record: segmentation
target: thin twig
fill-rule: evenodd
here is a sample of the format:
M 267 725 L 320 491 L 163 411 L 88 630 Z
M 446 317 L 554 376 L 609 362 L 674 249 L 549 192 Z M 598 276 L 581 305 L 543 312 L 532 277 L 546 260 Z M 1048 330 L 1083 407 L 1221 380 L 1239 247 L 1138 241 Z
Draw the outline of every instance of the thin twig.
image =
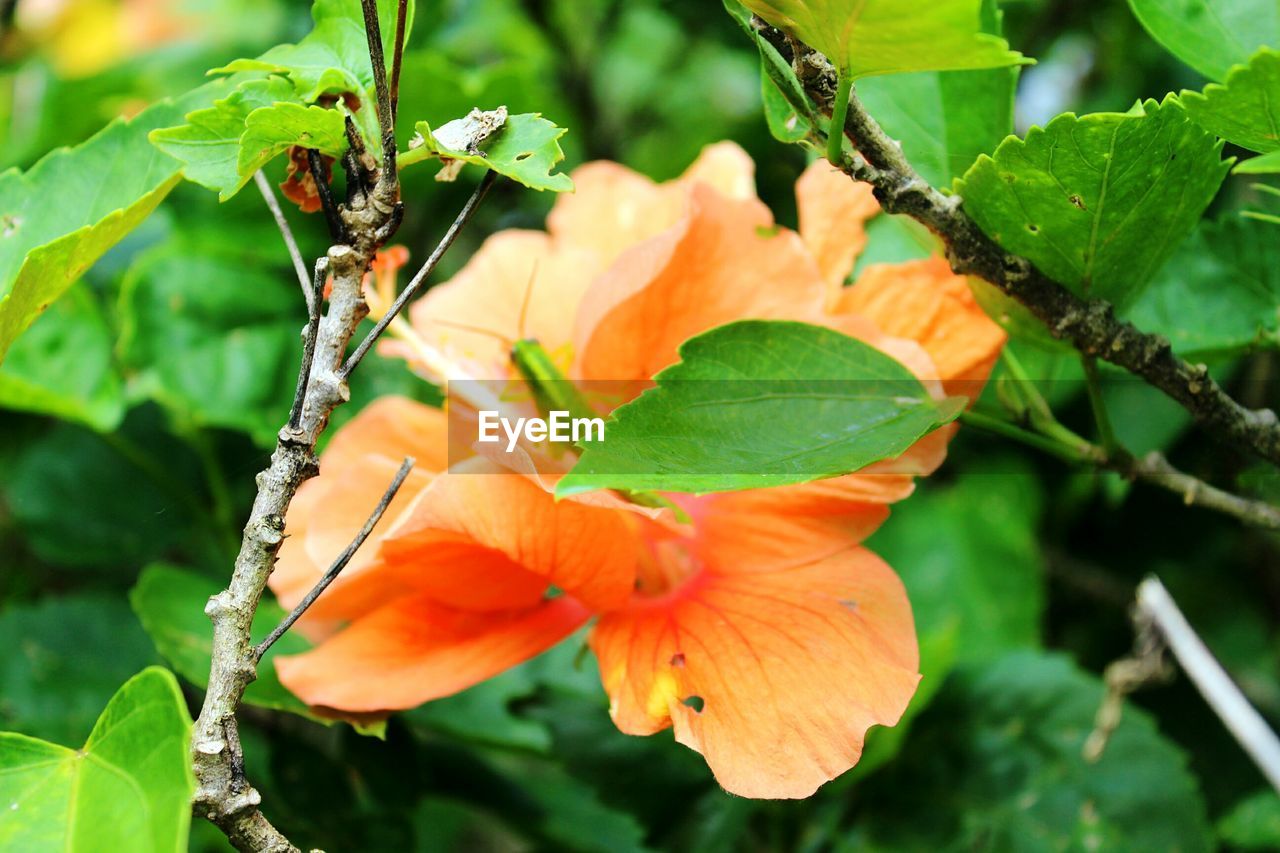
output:
M 383 167 L 378 182 L 384 186 L 389 186 L 397 182 L 396 157 L 393 114 L 387 78 L 387 68 L 378 15 L 377 0 L 362 0 L 362 8 L 374 82 L 377 112 L 383 145 Z
M 1151 620 L 1182 667 L 1206 701 L 1276 790 L 1280 792 L 1280 740 L 1231 679 L 1187 621 L 1161 582 L 1153 576 L 1143 581 L 1137 592 L 1137 608 L 1140 614 Z
M 324 168 L 318 151 L 314 149 L 307 149 L 307 156 L 308 168 L 316 187 L 326 219 L 332 240 L 338 243 L 349 243 L 345 225 L 333 197 L 328 183 L 325 179 Z
M 270 184 L 262 171 L 258 170 L 254 174 L 254 181 L 277 224 L 293 264 L 300 285 L 304 295 L 309 316 L 313 315 L 315 308 L 305 263 L 287 220 Z
M 323 297 L 324 282 L 328 271 L 328 257 L 316 260 L 313 281 L 308 292 L 308 303 L 310 307 L 308 322 L 304 335 L 302 360 L 288 423 L 288 430 L 296 432 L 300 423 L 308 385 L 310 378 L 320 317 L 320 308 Z
M 1145 333 L 1116 318 L 1113 306 L 1104 300 L 1083 299 L 1035 267 L 1027 258 L 1005 251 L 968 216 L 959 197 L 943 195 L 916 172 L 897 143 L 886 134 L 853 93 L 848 102 L 844 131 L 855 149 L 841 154 L 840 169 L 856 180 L 869 183 L 886 213 L 907 215 L 925 225 L 944 242 L 952 269 L 959 275 L 973 275 L 986 280 L 1029 309 L 1054 336 L 1067 341 L 1083 354 L 1103 359 L 1142 378 L 1187 409 L 1201 426 L 1272 463 L 1280 466 L 1280 419 L 1269 409 L 1249 409 L 1232 398 L 1210 376 L 1206 365 L 1192 365 L 1175 355 L 1167 338 Z M 760 22 L 759 30 L 792 64 L 809 97 L 827 114 L 832 113 L 836 79 L 835 69 L 823 55 Z
M 406 27 L 408 0 L 399 0 L 397 12 L 397 17 L 392 62 L 392 71 L 390 85 L 390 98 L 392 122 L 394 123 L 397 117 L 398 109 L 399 85 L 406 33 Z
M 297 621 L 338 576 L 348 564 L 379 522 L 416 462 L 412 457 L 406 457 L 396 475 L 362 528 L 307 595 L 255 649 L 254 656 L 258 661 L 284 633 Z
M 488 170 L 483 178 L 428 259 L 375 326 L 361 342 L 340 371 L 340 376 L 348 376 L 359 364 L 386 329 L 414 296 L 425 280 L 436 267 L 461 231 L 469 222 L 495 180 L 496 173 Z
M 974 409 L 964 412 L 960 418 L 962 423 L 1023 444 L 1072 464 L 1084 465 L 1117 473 L 1130 480 L 1139 480 L 1177 494 L 1186 505 L 1213 510 L 1233 517 L 1249 525 L 1263 529 L 1280 530 L 1280 509 L 1267 503 L 1242 497 L 1213 486 L 1177 469 L 1160 453 L 1152 452 L 1138 459 L 1121 447 L 1109 451 L 1078 436 L 1073 436 L 1069 442 L 1028 429 L 1018 424 Z

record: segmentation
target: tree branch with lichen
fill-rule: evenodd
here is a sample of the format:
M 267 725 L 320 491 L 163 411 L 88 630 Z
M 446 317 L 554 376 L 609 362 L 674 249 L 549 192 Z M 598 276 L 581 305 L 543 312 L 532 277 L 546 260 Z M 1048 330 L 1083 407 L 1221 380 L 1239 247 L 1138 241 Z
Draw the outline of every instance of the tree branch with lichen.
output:
M 963 208 L 963 200 L 934 188 L 914 170 L 898 143 L 891 139 L 862 105 L 854 91 L 850 95 L 842 127 L 854 150 L 843 150 L 837 167 L 856 180 L 868 183 L 885 212 L 913 217 L 941 239 L 954 273 L 981 277 L 1027 308 L 1057 338 L 1068 342 L 1084 355 L 1109 362 L 1141 378 L 1183 406 L 1206 431 L 1273 464 L 1280 465 L 1280 420 L 1270 409 L 1251 409 L 1238 402 L 1213 380 L 1205 364 L 1191 364 L 1176 355 L 1166 337 L 1144 332 L 1116 317 L 1113 305 L 1103 300 L 1081 298 L 1034 266 L 1028 259 L 1007 251 L 983 232 Z M 834 112 L 837 82 L 835 68 L 823 55 L 755 17 L 751 26 L 790 63 L 808 98 L 827 116 Z

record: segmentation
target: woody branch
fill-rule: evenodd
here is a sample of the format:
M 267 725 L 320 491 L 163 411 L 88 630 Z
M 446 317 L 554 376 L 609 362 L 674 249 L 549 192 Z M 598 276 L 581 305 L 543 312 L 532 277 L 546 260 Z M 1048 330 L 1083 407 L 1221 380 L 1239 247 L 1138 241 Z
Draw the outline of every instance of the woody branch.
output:
M 319 471 L 315 447 L 334 410 L 350 398 L 344 361 L 352 337 L 367 311 L 361 284 L 378 249 L 393 235 L 403 214 L 395 163 L 394 122 L 375 0 L 362 0 L 377 95 L 384 159 L 380 169 L 353 158 L 346 160 L 351 191 L 343 205 L 322 193 L 335 242 L 317 262 L 309 296 L 299 380 L 288 422 L 281 428 L 269 466 L 257 476 L 257 491 L 228 587 L 210 599 L 205 610 L 213 622 L 212 660 L 204 703 L 193 728 L 191 756 L 197 785 L 193 800 L 194 813 L 215 823 L 241 851 L 293 851 L 297 849 L 259 810 L 261 798 L 245 778 L 236 715 L 246 688 L 257 677 L 257 661 L 269 643 L 255 647 L 250 636 L 252 622 L 283 541 L 285 515 L 298 488 Z M 408 460 L 365 527 L 370 532 L 408 472 Z M 325 576 L 331 581 L 365 538 L 358 536 Z M 393 67 L 399 65 L 406 0 L 401 0 Z M 322 288 L 326 274 L 333 280 L 327 311 L 322 311 Z M 460 227 L 455 221 L 444 247 Z M 363 150 L 362 140 L 355 138 L 351 147 Z M 295 620 L 306 608 L 301 606 L 290 618 Z M 289 620 L 271 639 L 293 624 Z M 464 212 L 469 219 L 473 204 Z
M 955 273 L 983 278 L 1026 307 L 1057 338 L 1067 341 L 1087 357 L 1103 359 L 1140 377 L 1183 406 L 1205 430 L 1273 464 L 1280 465 L 1280 419 L 1269 409 L 1252 410 L 1236 401 L 1213 380 L 1204 364 L 1193 365 L 1175 355 L 1167 338 L 1142 331 L 1116 317 L 1113 306 L 1104 300 L 1083 299 L 1035 267 L 1027 258 L 1006 251 L 984 233 L 963 209 L 961 197 L 943 195 L 913 169 L 899 145 L 882 130 L 853 92 L 850 97 L 843 129 L 855 150 L 842 152 L 840 168 L 854 179 L 869 183 L 885 212 L 907 215 L 926 226 L 944 242 L 950 264 Z M 791 62 L 809 97 L 826 114 L 832 113 L 836 75 L 830 62 L 816 51 L 756 18 L 753 26 Z

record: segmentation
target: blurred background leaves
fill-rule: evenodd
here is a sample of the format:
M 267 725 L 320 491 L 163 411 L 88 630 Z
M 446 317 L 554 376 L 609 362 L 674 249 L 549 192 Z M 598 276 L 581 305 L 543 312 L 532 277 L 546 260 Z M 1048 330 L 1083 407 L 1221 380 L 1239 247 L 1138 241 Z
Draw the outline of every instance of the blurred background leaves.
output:
M 245 755 L 272 817 L 297 844 L 337 850 L 505 850 L 1152 849 L 1280 846 L 1280 804 L 1184 679 L 1139 693 L 1102 762 L 1086 766 L 1079 751 L 1102 693 L 1098 673 L 1132 644 L 1125 608 L 1137 579 L 1157 571 L 1254 702 L 1280 722 L 1280 574 L 1275 540 L 1106 475 L 1084 474 L 963 430 L 946 465 L 870 542 L 904 577 L 915 607 L 926 676 L 904 726 L 872 733 L 863 765 L 805 802 L 750 802 L 720 793 L 698 758 L 663 734 L 641 740 L 612 727 L 592 662 L 576 639 L 489 683 L 390 720 L 381 740 L 270 708 L 245 708 Z M 304 312 L 283 246 L 255 192 L 221 203 L 203 188 L 181 185 L 146 223 L 111 251 L 18 341 L 0 373 L 0 642 L 0 728 L 77 745 L 123 681 L 160 657 L 134 610 L 175 588 L 212 590 L 227 573 L 254 485 L 289 403 Z M 679 174 L 706 143 L 734 138 L 757 160 L 759 191 L 784 224 L 794 224 L 793 181 L 805 164 L 801 149 L 775 143 L 763 118 L 758 54 L 719 4 L 645 0 L 422 0 L 404 71 L 402 148 L 418 119 L 438 125 L 476 106 L 542 113 L 565 128 L 566 169 L 593 158 L 615 159 L 661 180 Z M 28 167 L 53 147 L 82 142 L 113 118 L 201 84 L 204 70 L 307 33 L 310 4 L 280 0 L 20 0 L 0 39 L 0 167 Z M 1063 111 L 1115 110 L 1208 82 L 1152 40 L 1125 4 L 1103 0 L 1018 0 L 1001 5 L 1010 45 L 1041 62 L 1020 76 L 1016 114 L 1009 111 L 1010 71 L 867 82 L 866 100 L 934 182 L 945 186 L 1015 123 L 1020 132 Z M 1212 208 L 1221 224 L 1203 224 L 1130 312 L 1191 357 L 1208 358 L 1251 404 L 1274 403 L 1276 324 L 1275 238 L 1237 211 L 1264 205 L 1248 178 L 1231 176 Z M 1145 389 L 1120 379 L 1108 386 L 1120 432 L 1138 449 L 1159 447 L 1196 475 L 1275 495 L 1275 478 L 1185 433 L 1183 420 L 1153 416 Z M 425 169 L 406 172 L 407 217 L 399 238 L 420 261 L 471 187 L 436 183 Z M 442 267 L 443 279 L 493 230 L 541 226 L 552 197 L 501 185 Z M 945 123 L 917 126 L 940 91 L 976 85 L 990 138 L 953 144 Z M 342 418 L 382 392 L 440 399 L 396 362 L 367 361 Z M 873 225 L 870 251 L 878 261 L 915 257 L 928 240 L 885 216 Z M 1071 381 L 1045 391 L 1069 425 L 1087 430 L 1088 409 Z M 1073 378 L 1061 356 L 1021 341 L 1017 351 L 1041 378 Z M 1209 297 L 1240 286 L 1250 300 L 1188 310 L 1181 282 Z M 323 223 L 289 211 L 307 256 L 323 250 Z M 196 821 L 193 849 L 226 849 L 216 831 Z M 161 647 L 184 676 L 193 651 Z M 188 700 L 199 703 L 198 681 L 185 681 Z

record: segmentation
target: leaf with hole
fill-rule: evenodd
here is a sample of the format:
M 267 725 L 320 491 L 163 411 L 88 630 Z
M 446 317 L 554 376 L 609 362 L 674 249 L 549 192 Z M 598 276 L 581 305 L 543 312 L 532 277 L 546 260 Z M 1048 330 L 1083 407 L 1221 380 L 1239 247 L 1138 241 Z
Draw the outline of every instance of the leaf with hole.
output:
M 1007 250 L 1030 259 L 1037 267 L 1081 296 L 1102 298 L 1120 305 L 1133 301 L 1176 247 L 1193 230 L 1231 166 L 1220 159 L 1222 144 L 1190 120 L 1175 98 L 1160 104 L 1150 101 L 1132 112 L 1058 116 L 1044 128 L 1032 128 L 1024 139 L 1009 138 L 990 157 L 983 155 L 955 186 L 966 210 L 986 233 Z
M 166 670 L 152 666 L 126 682 L 107 705 L 82 748 L 74 749 L 14 733 L 0 733 L 0 847 L 9 850 L 125 850 L 155 853 L 186 850 L 191 816 L 190 798 L 196 786 L 189 766 L 190 716 L 174 676 Z
M 437 178 L 451 181 L 457 164 L 474 164 L 493 171 L 535 190 L 572 191 L 573 185 L 567 174 L 551 172 L 565 156 L 558 141 L 567 131 L 536 113 L 506 115 L 505 107 L 492 111 L 473 110 L 469 116 L 445 124 L 434 132 L 427 122 L 417 122 L 417 135 L 408 152 L 399 156 L 399 165 L 404 168 L 429 159 L 438 159 L 445 164 Z
M 745 321 L 726 325 L 689 339 L 680 348 L 681 361 L 656 375 L 656 386 L 615 411 L 606 426 L 604 441 L 588 444 L 575 468 L 558 483 L 557 494 L 563 496 L 604 488 L 640 491 L 712 492 L 806 482 L 856 471 L 878 460 L 899 456 L 919 438 L 959 415 L 958 400 L 936 401 L 903 365 L 871 346 L 829 329 L 795 322 Z

